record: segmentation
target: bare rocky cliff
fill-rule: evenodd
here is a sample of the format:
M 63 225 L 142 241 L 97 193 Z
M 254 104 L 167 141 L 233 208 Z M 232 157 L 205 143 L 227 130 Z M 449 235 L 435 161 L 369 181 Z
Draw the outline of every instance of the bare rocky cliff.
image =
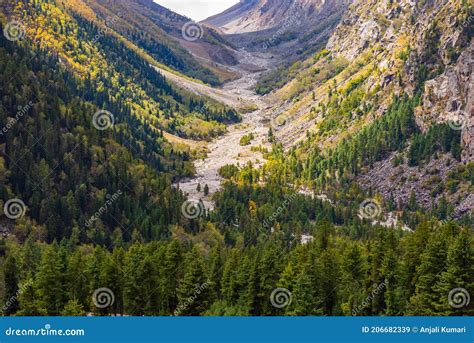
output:
M 472 3 L 462 1 L 434 0 L 423 1 L 355 0 L 345 12 L 322 51 L 299 63 L 291 66 L 291 80 L 282 87 L 274 90 L 266 97 L 278 103 L 269 114 L 271 122 L 284 122 L 275 129 L 276 137 L 287 149 L 304 141 L 308 136 L 312 137 L 312 144 L 325 151 L 356 134 L 364 127 L 385 114 L 391 103 L 394 95 L 401 96 L 406 93 L 411 97 L 421 93 L 421 104 L 414 110 L 417 126 L 424 132 L 437 123 L 449 122 L 453 129 L 462 131 L 462 157 L 460 162 L 449 154 L 441 154 L 424 169 L 409 168 L 405 160 L 399 169 L 393 166 L 394 155 L 388 156 L 361 175 L 358 180 L 363 187 L 377 191 L 386 197 L 393 196 L 397 203 L 406 203 L 412 191 L 418 194 L 423 207 L 430 208 L 433 202 L 439 201 L 444 196 L 461 211 L 473 207 L 464 201 L 471 190 L 468 185 L 461 185 L 457 191 L 449 194 L 445 192 L 436 193 L 437 184 L 434 175 L 443 183 L 449 183 L 451 173 L 473 161 L 474 136 L 473 77 L 473 43 L 474 21 Z M 406 153 L 406 149 L 399 152 L 400 158 Z
M 453 127 L 462 131 L 463 160 L 465 162 L 474 160 L 473 152 L 474 148 L 474 105 L 473 101 L 474 97 L 474 38 L 471 43 L 461 55 L 455 65 L 449 65 L 442 74 L 435 78 L 426 82 L 422 106 L 417 109 L 417 122 L 422 130 L 426 130 L 434 122 L 444 122 L 449 121 L 453 122 Z
M 336 88 L 342 91 L 354 81 L 366 92 L 373 92 L 378 95 L 366 100 L 373 109 L 368 117 L 368 121 L 383 114 L 392 95 L 407 93 L 411 95 L 419 87 L 420 75 L 423 74 L 425 85 L 423 104 L 416 112 L 417 122 L 421 129 L 425 130 L 435 123 L 461 119 L 463 134 L 463 155 L 465 160 L 472 159 L 473 112 L 472 95 L 472 71 L 473 67 L 471 34 L 472 38 L 474 18 L 467 16 L 461 1 L 437 1 L 431 0 L 420 3 L 409 0 L 394 2 L 386 0 L 374 1 L 357 0 L 352 3 L 328 41 L 326 47 L 327 59 L 320 59 L 316 64 L 312 58 L 301 65 L 300 71 L 290 83 L 275 93 L 275 98 L 282 99 L 282 110 L 287 118 L 294 118 L 295 125 L 289 125 L 282 129 L 283 137 L 292 137 L 290 142 L 295 142 L 294 136 L 302 137 L 324 117 L 324 111 L 317 109 L 326 106 L 328 88 Z M 314 76 L 316 72 L 335 67 L 340 69 L 338 74 L 328 79 Z M 329 139 L 336 143 L 341 136 L 336 132 Z M 303 87 L 307 88 L 301 91 L 295 91 Z
M 220 28 L 227 34 L 235 34 L 262 31 L 282 25 L 284 21 L 293 16 L 301 22 L 311 20 L 315 13 L 320 11 L 326 4 L 326 0 L 244 0 L 228 10 L 222 13 L 207 19 L 205 22 Z
M 288 64 L 310 56 L 324 46 L 338 24 L 352 0 L 244 0 L 224 12 L 207 19 L 202 23 L 215 28 L 224 34 L 226 38 L 236 46 L 242 47 L 249 51 L 271 53 L 276 60 Z

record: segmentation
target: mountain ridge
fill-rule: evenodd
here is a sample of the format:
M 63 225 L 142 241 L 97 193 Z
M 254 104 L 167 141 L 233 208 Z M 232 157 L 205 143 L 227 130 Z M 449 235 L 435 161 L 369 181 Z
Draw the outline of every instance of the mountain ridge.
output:
M 250 51 L 271 54 L 278 65 L 282 61 L 286 68 L 293 62 L 303 60 L 324 47 L 331 34 L 341 19 L 343 14 L 352 0 L 300 0 L 296 1 L 282 0 L 252 0 L 242 2 L 219 14 L 205 20 L 201 23 L 218 28 L 226 39 L 236 45 L 244 48 Z
M 272 0 L 248 0 L 242 1 L 222 13 L 213 16 L 203 21 L 204 22 L 218 27 L 228 34 L 246 33 L 271 29 L 281 24 L 290 17 L 296 17 L 300 22 L 309 19 L 311 15 L 320 10 L 325 4 L 327 0 L 282 0 L 278 1 Z

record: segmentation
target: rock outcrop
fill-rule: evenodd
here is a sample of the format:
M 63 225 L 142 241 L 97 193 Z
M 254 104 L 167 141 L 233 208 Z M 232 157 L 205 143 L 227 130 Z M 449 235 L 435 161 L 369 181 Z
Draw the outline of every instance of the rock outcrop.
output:
M 443 73 L 434 79 L 430 80 L 425 83 L 425 88 L 422 107 L 418 108 L 416 117 L 418 125 L 424 130 L 430 127 L 433 122 L 451 122 L 452 128 L 462 130 L 463 159 L 465 162 L 474 160 L 473 152 L 474 150 L 474 84 L 474 38 L 470 45 L 461 55 L 455 65 L 447 67 Z

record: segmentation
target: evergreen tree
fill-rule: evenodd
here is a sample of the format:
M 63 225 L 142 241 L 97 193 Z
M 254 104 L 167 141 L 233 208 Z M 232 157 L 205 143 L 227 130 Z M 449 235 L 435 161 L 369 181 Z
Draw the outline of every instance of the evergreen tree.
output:
M 269 244 L 264 247 L 261 258 L 258 263 L 259 291 L 257 295 L 258 297 L 258 302 L 261 306 L 258 310 L 260 315 L 271 315 L 277 313 L 276 309 L 271 305 L 270 297 L 277 284 L 284 260 L 281 249 L 273 242 L 269 242 Z
M 324 309 L 324 314 L 327 315 L 339 314 L 338 312 L 334 313 L 336 304 L 337 304 L 339 296 L 340 278 L 340 264 L 338 260 L 338 252 L 334 249 L 328 249 L 322 252 L 317 262 L 319 264 L 318 268 L 320 271 L 320 284 L 322 300 L 322 304 Z
M 222 253 L 221 245 L 217 244 L 216 246 L 212 248 L 209 258 L 209 272 L 210 288 L 212 292 L 216 297 L 220 297 L 221 293 L 221 282 L 223 266 Z
M 125 275 L 124 275 L 126 255 L 122 248 L 118 248 L 105 258 L 101 272 L 101 279 L 103 284 L 113 292 L 114 296 L 114 303 L 105 310 L 112 314 L 119 314 L 124 313 L 124 301 L 123 296 Z M 153 277 L 153 275 L 145 274 L 147 279 L 143 279 L 143 281 L 147 280 L 149 277 Z M 156 286 L 156 279 L 154 284 Z M 146 286 L 142 283 L 143 287 Z
M 180 315 L 196 316 L 201 314 L 208 309 L 209 293 L 209 285 L 204 268 L 203 260 L 196 247 L 194 247 L 191 252 L 188 253 L 185 260 L 186 264 L 186 268 L 184 276 L 178 288 L 178 296 L 179 304 L 176 310 Z
M 341 268 L 342 272 L 341 279 L 341 309 L 345 315 L 351 315 L 355 309 L 364 302 L 364 300 L 370 295 L 364 292 L 364 282 L 366 270 L 367 268 L 363 253 L 358 243 L 351 243 L 343 255 Z
M 177 290 L 181 276 L 182 278 L 183 269 L 182 254 L 183 254 L 181 246 L 177 240 L 173 240 L 167 247 L 165 254 L 163 270 L 164 276 L 161 280 L 160 293 L 162 296 L 162 305 L 167 314 L 171 314 L 178 307 L 178 299 Z
M 305 266 L 299 276 L 293 293 L 292 294 L 292 301 L 294 304 L 288 312 L 290 314 L 299 316 L 322 315 L 323 313 L 323 304 L 320 292 L 320 285 L 318 277 L 320 273 L 317 268 L 317 264 L 312 261 Z
M 447 253 L 446 270 L 442 273 L 438 282 L 434 287 L 439 298 L 435 306 L 436 312 L 440 315 L 448 316 L 449 315 L 473 315 L 474 312 L 473 307 L 467 304 L 467 296 L 462 289 L 466 290 L 467 294 L 474 285 L 472 275 L 474 275 L 474 258 L 472 240 L 472 236 L 467 229 L 462 229 L 457 237 L 451 239 Z M 457 292 L 461 299 L 454 299 Z M 451 300 L 449 298 L 451 292 Z
M 398 297 L 397 276 L 397 260 L 394 250 L 386 251 L 382 264 L 382 272 L 384 276 L 384 281 L 382 288 L 379 284 L 379 292 L 383 293 L 384 297 L 384 302 L 386 307 L 385 314 L 389 316 L 394 316 L 399 314 L 399 301 Z
M 89 309 L 91 293 L 90 285 L 91 275 L 88 270 L 84 267 L 87 263 L 87 256 L 81 248 L 71 253 L 67 261 L 68 269 L 66 275 L 66 281 L 68 296 L 69 299 L 75 299 L 84 309 Z
M 231 304 L 235 304 L 238 300 L 237 277 L 237 273 L 239 261 L 239 255 L 237 249 L 232 249 L 227 256 L 224 266 L 221 284 L 222 288 L 221 291 L 223 298 L 227 303 Z
M 68 301 L 65 305 L 64 309 L 61 313 L 61 316 L 85 316 L 85 312 L 81 303 L 80 304 L 76 299 Z
M 7 257 L 4 263 L 3 270 L 5 286 L 4 300 L 4 304 L 2 312 L 6 315 L 10 315 L 15 313 L 19 310 L 18 297 L 19 286 L 18 267 L 16 258 L 14 253 L 10 253 Z
M 441 296 L 439 290 L 435 287 L 440 280 L 442 273 L 446 270 L 447 244 L 448 227 L 445 227 L 432 233 L 424 250 L 421 256 L 421 262 L 417 269 L 417 277 L 415 294 L 411 297 L 408 310 L 408 314 L 417 315 L 434 315 L 438 314 L 436 307 Z
M 42 316 L 51 315 L 47 311 L 38 300 L 37 293 L 36 288 L 37 290 L 36 281 L 37 280 L 31 279 L 32 284 L 28 287 L 27 287 L 19 294 L 20 310 L 16 315 L 25 316 Z
M 39 307 L 45 310 L 48 315 L 56 316 L 60 314 L 64 308 L 66 301 L 66 292 L 63 272 L 65 267 L 59 251 L 58 245 L 55 243 L 46 248 L 42 256 L 35 282 L 36 294 Z

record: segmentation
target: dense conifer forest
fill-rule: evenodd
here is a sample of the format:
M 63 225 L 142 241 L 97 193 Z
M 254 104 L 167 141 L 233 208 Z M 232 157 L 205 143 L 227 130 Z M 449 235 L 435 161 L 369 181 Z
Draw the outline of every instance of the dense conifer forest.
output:
M 415 92 L 394 95 L 386 113 L 326 150 L 314 142 L 334 126 L 368 113 L 371 109 L 363 104 L 366 97 L 357 81 L 342 94 L 331 89 L 325 119 L 318 134 L 308 132 L 305 139 L 288 150 L 269 133 L 270 150 L 260 149 L 266 161 L 261 168 L 252 163 L 221 167 L 222 188 L 213 195 L 214 209 L 205 209 L 202 203 L 193 204 L 196 215 L 187 215 L 183 209 L 189 201 L 176 182 L 195 175 L 196 152 L 172 143 L 165 135 L 188 139 L 208 140 L 226 132 L 226 126 L 241 121 L 241 115 L 235 109 L 175 86 L 153 67 L 148 57 L 178 71 L 217 85 L 216 77 L 208 70 L 196 69 L 157 38 L 122 27 L 112 34 L 102 34 L 97 22 L 55 0 L 23 0 L 16 5 L 30 34 L 17 42 L 0 35 L 0 201 L 3 209 L 11 199 L 21 199 L 20 213 L 0 217 L 0 289 L 5 305 L 1 314 L 9 316 L 79 316 L 83 315 L 190 316 L 333 316 L 474 315 L 474 306 L 455 307 L 448 300 L 449 292 L 459 287 L 474 291 L 473 217 L 469 212 L 459 214 L 444 195 L 429 208 L 419 206 L 415 191 L 407 205 L 380 198 L 374 190 L 362 188 L 356 178 L 394 153 L 396 163 L 419 168 L 447 153 L 453 163 L 461 163 L 461 133 L 440 122 L 423 132 L 416 123 L 414 111 L 423 99 L 423 75 Z M 473 187 L 474 164 L 469 161 L 454 168 L 434 195 L 454 193 L 461 187 Z M 375 215 L 361 215 L 361 203 L 370 198 L 377 206 Z M 111 306 L 100 306 L 93 294 L 106 287 Z M 383 224 L 388 213 L 396 214 L 400 224 L 395 229 Z M 248 135 L 239 144 L 248 145 L 255 137 Z

